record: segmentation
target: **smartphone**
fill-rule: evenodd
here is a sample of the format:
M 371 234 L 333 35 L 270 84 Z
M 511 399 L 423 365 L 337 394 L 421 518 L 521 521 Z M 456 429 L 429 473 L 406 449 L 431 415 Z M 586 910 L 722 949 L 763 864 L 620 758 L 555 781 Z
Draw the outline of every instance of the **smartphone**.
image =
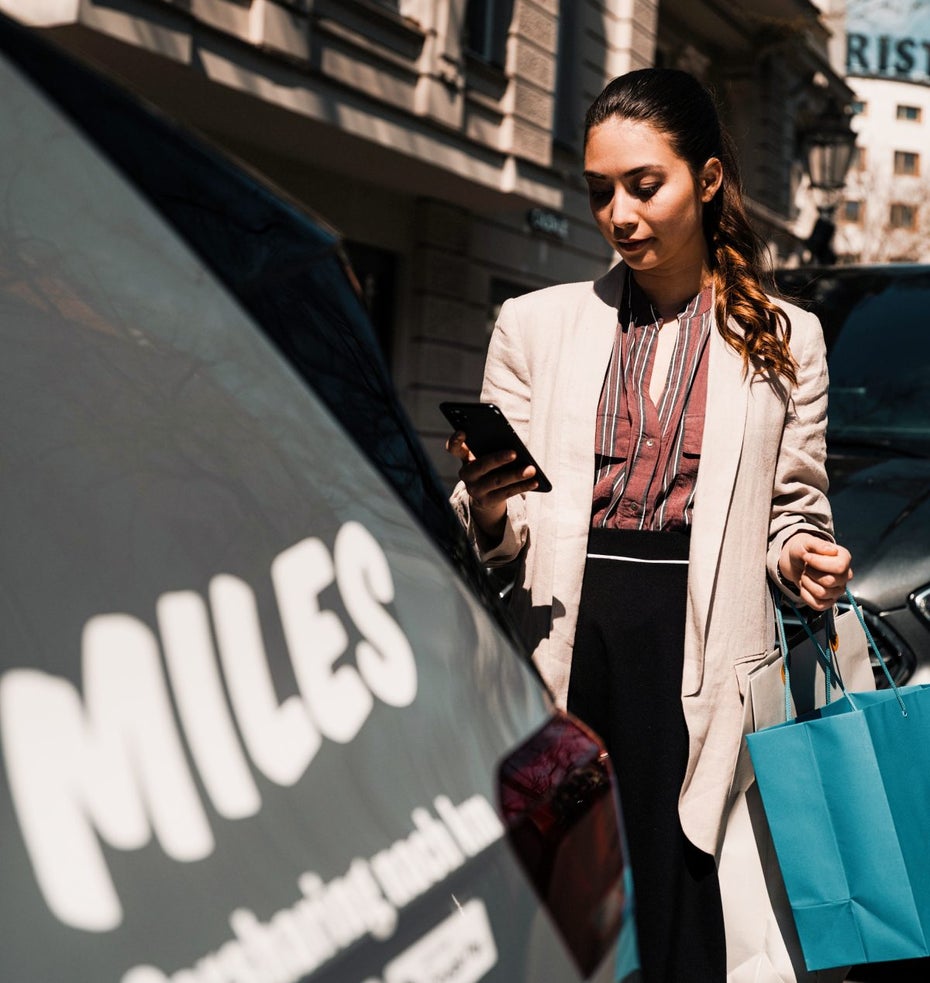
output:
M 475 402 L 441 402 L 439 408 L 455 430 L 465 432 L 468 446 L 476 456 L 503 450 L 512 450 L 518 455 L 512 465 L 531 466 L 536 469 L 535 480 L 539 483 L 534 491 L 549 492 L 553 486 L 496 404 Z

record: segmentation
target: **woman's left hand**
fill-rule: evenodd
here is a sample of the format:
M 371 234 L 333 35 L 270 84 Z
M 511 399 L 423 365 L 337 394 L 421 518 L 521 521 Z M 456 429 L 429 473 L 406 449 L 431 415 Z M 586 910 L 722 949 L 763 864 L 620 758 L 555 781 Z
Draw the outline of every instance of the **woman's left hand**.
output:
M 819 611 L 827 610 L 845 594 L 847 582 L 852 578 L 851 555 L 844 547 L 809 533 L 794 534 L 784 545 L 779 560 L 779 568 L 786 579 L 797 586 L 800 595 L 805 604 Z

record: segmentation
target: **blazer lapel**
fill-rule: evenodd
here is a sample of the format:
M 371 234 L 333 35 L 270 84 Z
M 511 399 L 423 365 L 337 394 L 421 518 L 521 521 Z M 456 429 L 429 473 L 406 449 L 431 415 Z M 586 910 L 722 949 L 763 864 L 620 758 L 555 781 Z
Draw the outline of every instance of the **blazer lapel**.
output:
M 550 382 L 560 391 L 557 402 L 559 416 L 552 431 L 553 454 L 558 461 L 559 480 L 547 503 L 562 530 L 569 528 L 586 540 L 589 529 L 593 487 L 595 441 L 594 437 L 599 399 L 616 334 L 618 318 L 617 301 L 619 286 L 623 281 L 623 269 L 621 263 L 593 284 L 594 288 L 570 315 L 559 351 L 559 363 Z M 582 570 L 578 571 L 577 588 L 580 592 Z
M 562 431 L 570 439 L 570 446 L 564 448 L 564 453 L 575 456 L 578 452 L 578 445 L 583 435 L 586 440 L 585 451 L 591 466 L 583 478 L 590 484 L 593 480 L 594 440 L 594 425 L 603 382 L 615 340 L 618 318 L 619 291 L 624 281 L 623 263 L 617 265 L 595 283 L 584 303 L 579 306 L 564 355 L 570 353 L 570 366 L 564 377 L 564 398 L 562 402 L 565 415 Z M 589 486 L 586 493 L 589 499 L 592 490 Z
M 699 470 L 695 491 L 695 504 L 690 546 L 687 633 L 682 695 L 693 695 L 700 689 L 703 677 L 703 657 L 709 613 L 723 539 L 742 451 L 749 400 L 749 378 L 744 371 L 742 359 L 714 328 L 709 339 L 708 392 Z
M 577 395 L 576 404 L 585 407 L 584 414 L 592 420 L 597 408 L 606 371 L 615 340 L 618 321 L 619 296 L 624 280 L 624 264 L 618 264 L 596 283 L 585 304 L 581 306 L 575 328 L 576 357 L 571 375 L 570 392 Z M 592 456 L 594 449 L 593 436 L 591 442 Z

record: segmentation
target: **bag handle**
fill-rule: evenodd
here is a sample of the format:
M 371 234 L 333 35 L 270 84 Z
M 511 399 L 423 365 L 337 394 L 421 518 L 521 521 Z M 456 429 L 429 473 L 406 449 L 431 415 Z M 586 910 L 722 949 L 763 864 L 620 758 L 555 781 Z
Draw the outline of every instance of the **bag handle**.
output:
M 785 683 L 785 718 L 786 722 L 791 720 L 791 698 L 789 652 L 786 636 L 783 616 L 781 610 L 780 598 L 776 592 L 774 585 L 769 584 L 773 605 L 776 627 L 778 644 L 782 655 L 783 674 Z
M 826 690 L 826 703 L 830 704 L 835 651 L 838 640 L 831 610 L 827 612 L 828 616 L 825 626 L 829 649 L 829 654 L 789 597 L 785 599 L 798 618 L 815 647 L 824 669 Z M 901 709 L 903 716 L 908 717 L 907 710 L 899 689 L 894 680 L 865 620 L 860 607 L 847 587 L 845 595 L 850 607 L 854 611 L 867 639 L 869 647 L 876 657 Z M 783 617 L 779 600 L 772 587 L 772 592 L 779 645 L 783 654 L 782 658 L 785 683 L 785 699 L 786 721 L 791 720 L 790 674 L 790 662 Z M 854 707 L 855 704 L 847 690 L 841 674 L 837 671 L 836 678 L 844 696 Z
M 807 619 L 800 611 L 790 598 L 785 598 L 785 600 L 802 625 L 808 637 L 814 646 L 824 672 L 825 694 L 825 702 L 828 706 L 832 699 L 832 682 L 834 662 L 834 656 L 838 647 L 838 640 L 832 607 L 824 612 L 824 635 L 830 650 L 829 655 L 811 627 Z M 781 611 L 777 610 L 776 617 L 782 618 Z
M 868 641 L 870 648 L 875 655 L 891 688 L 894 692 L 897 701 L 904 717 L 909 716 L 899 688 L 894 681 L 885 661 L 880 652 L 868 627 L 858 604 L 853 597 L 848 587 L 845 593 L 851 607 L 855 612 Z M 840 678 L 840 684 L 845 696 L 849 699 L 849 695 L 845 689 L 845 685 Z
M 831 650 L 829 656 L 811 628 L 807 619 L 789 598 L 785 597 L 785 601 L 797 617 L 814 646 L 823 669 L 825 678 L 825 701 L 828 705 L 832 700 L 833 653 L 836 643 L 836 635 L 833 620 L 832 609 L 825 613 L 827 617 L 825 622 L 826 634 Z M 781 605 L 782 598 L 775 590 L 774 585 L 770 584 L 770 588 L 776 624 L 778 645 L 782 654 L 783 673 L 785 684 L 785 721 L 791 721 L 790 651 L 787 640 Z

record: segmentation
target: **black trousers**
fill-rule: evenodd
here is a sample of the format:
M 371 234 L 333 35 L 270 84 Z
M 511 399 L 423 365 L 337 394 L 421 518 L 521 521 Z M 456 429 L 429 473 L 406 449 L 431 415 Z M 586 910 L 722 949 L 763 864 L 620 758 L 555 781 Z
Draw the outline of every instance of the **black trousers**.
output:
M 610 754 L 618 782 L 634 885 L 638 943 L 644 983 L 724 983 L 726 976 L 726 954 L 721 900 L 714 859 L 691 844 L 682 831 L 678 814 L 678 800 L 688 757 L 688 738 L 681 700 L 689 541 L 686 534 L 593 529 L 590 536 L 570 678 L 568 708 L 601 735 Z

